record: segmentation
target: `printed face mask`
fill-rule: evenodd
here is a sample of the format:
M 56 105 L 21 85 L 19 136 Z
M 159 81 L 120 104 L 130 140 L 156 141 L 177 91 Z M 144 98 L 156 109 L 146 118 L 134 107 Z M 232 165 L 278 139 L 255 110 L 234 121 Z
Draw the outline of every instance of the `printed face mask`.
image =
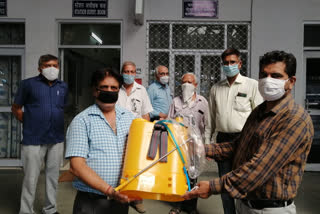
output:
M 97 89 L 99 92 L 99 94 L 97 98 L 98 100 L 104 103 L 113 103 L 117 102 L 118 98 L 118 91 L 114 92 L 110 91 L 104 91 Z
M 238 64 L 233 64 L 235 65 L 224 65 L 222 66 L 224 74 L 228 77 L 232 77 L 238 74 L 240 71 L 238 67 Z
M 163 76 L 161 77 L 160 78 L 160 82 L 165 85 L 166 84 L 169 82 L 169 76 Z
M 50 67 L 42 69 L 42 74 L 47 80 L 52 81 L 58 78 L 59 73 L 59 69 L 58 69 L 54 67 Z
M 266 78 L 259 79 L 258 85 L 260 94 L 264 99 L 265 100 L 270 101 L 274 101 L 280 99 L 285 93 L 285 88 L 284 88 L 286 81 L 290 80 L 288 79 L 289 80 L 278 79 L 266 77 Z
M 193 84 L 187 83 L 185 83 L 181 85 L 182 89 L 182 92 L 183 102 L 187 102 L 191 101 L 192 97 L 194 94 L 195 90 L 195 86 Z
M 126 74 L 121 75 L 123 76 L 124 82 L 125 84 L 130 85 L 134 82 L 135 76 Z

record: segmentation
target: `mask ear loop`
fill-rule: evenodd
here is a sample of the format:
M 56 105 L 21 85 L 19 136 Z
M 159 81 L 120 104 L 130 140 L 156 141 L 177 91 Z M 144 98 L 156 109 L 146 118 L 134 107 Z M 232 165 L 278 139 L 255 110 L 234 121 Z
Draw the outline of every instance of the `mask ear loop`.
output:
M 286 92 L 290 89 L 286 89 L 285 86 L 288 81 L 290 81 L 291 77 L 287 77 L 289 78 L 286 80 L 285 79 L 284 88 L 285 92 Z

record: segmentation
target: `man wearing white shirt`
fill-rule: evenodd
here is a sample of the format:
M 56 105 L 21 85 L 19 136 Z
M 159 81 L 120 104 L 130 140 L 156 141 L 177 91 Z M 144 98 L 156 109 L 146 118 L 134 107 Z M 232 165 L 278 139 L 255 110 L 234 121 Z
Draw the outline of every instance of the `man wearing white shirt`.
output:
M 122 70 L 122 74 L 124 81 L 124 83 L 119 92 L 119 98 L 117 104 L 129 110 L 138 118 L 143 118 L 150 121 L 149 113 L 153 111 L 153 109 L 146 90 L 145 87 L 135 82 L 136 70 L 136 65 L 132 62 L 128 61 L 123 63 Z
M 209 98 L 209 118 L 205 133 L 205 140 L 206 144 L 213 142 L 216 133 L 216 143 L 231 141 L 238 137 L 248 117 L 253 109 L 260 104 L 263 100 L 258 90 L 258 82 L 255 80 L 241 75 L 240 71 L 242 64 L 240 57 L 240 52 L 236 49 L 232 48 L 228 48 L 221 55 L 223 71 L 227 78 L 217 83 L 211 88 Z M 221 194 L 225 214 L 236 214 L 235 209 L 234 200 L 226 193 Z M 232 160 L 225 160 L 227 161 L 218 162 L 219 175 L 220 177 L 232 170 Z
M 133 113 L 136 118 L 142 118 L 150 121 L 149 113 L 153 111 L 151 103 L 145 87 L 135 82 L 136 70 L 136 64 L 130 61 L 127 61 L 123 63 L 121 72 L 124 82 L 123 86 L 119 89 L 119 96 L 117 104 L 125 108 Z M 138 200 L 130 203 L 131 207 L 133 207 L 137 212 L 142 213 L 146 212 L 145 208 L 144 208 L 142 200 Z

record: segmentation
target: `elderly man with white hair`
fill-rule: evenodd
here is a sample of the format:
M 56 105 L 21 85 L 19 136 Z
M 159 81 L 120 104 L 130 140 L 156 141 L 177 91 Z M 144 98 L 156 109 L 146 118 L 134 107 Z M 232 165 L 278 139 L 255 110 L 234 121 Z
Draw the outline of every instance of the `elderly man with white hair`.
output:
M 196 76 L 192 73 L 187 73 L 182 76 L 182 95 L 174 98 L 171 105 L 169 110 L 168 117 L 173 119 L 177 117 L 183 117 L 183 123 L 186 125 L 192 125 L 204 139 L 205 127 L 206 126 L 208 117 L 206 117 L 208 113 L 208 103 L 206 99 L 202 96 L 196 93 L 197 84 L 197 80 Z M 193 200 L 180 202 L 174 204 L 175 206 L 170 210 L 169 214 L 178 214 L 183 210 L 190 214 L 197 214 L 197 199 L 191 199 Z M 197 180 L 191 180 L 194 186 Z
M 169 73 L 168 68 L 162 65 L 160 65 L 156 67 L 155 72 L 156 81 L 151 84 L 148 88 L 147 90 L 153 109 L 152 113 L 151 111 L 150 113 L 150 117 L 151 121 L 156 120 L 163 119 L 167 118 L 170 105 L 172 101 L 172 98 L 170 88 L 168 84 L 169 82 Z
M 195 122 L 195 127 L 199 132 L 200 135 L 204 137 L 205 130 L 205 126 L 207 122 L 207 118 L 206 116 L 208 112 L 208 103 L 206 99 L 202 96 L 196 93 L 197 84 L 197 80 L 196 76 L 192 73 L 187 73 L 182 76 L 182 86 L 181 84 L 182 91 L 182 95 L 174 98 L 170 107 L 168 115 L 169 118 L 175 118 L 178 116 L 182 116 L 186 125 L 190 124 L 190 118 L 193 117 Z

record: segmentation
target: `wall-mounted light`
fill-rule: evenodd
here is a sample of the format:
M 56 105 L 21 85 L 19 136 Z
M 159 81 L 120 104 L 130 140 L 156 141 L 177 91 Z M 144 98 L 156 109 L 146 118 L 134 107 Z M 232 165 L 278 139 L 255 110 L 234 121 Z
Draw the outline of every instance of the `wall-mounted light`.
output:
M 144 23 L 144 0 L 135 0 L 135 4 L 134 13 L 135 13 L 134 22 L 136 25 L 143 25 Z
M 101 45 L 103 42 L 95 33 L 91 32 L 91 36 Z

